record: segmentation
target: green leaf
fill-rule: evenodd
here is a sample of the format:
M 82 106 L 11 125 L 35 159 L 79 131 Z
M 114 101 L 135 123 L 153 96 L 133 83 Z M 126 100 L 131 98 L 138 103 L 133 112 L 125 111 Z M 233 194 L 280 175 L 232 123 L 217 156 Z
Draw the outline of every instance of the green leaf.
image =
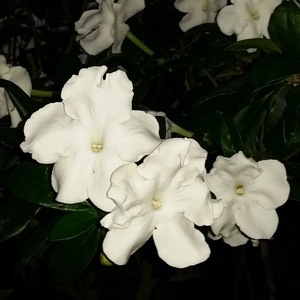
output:
M 226 114 L 222 117 L 220 125 L 220 140 L 222 149 L 224 156 L 228 156 L 229 157 L 236 153 L 240 150 L 243 150 L 241 136 L 237 126 L 235 126 L 235 125 L 231 118 L 229 118 Z
M 12 82 L 7 80 L 1 79 L 0 80 L 0 87 L 3 87 L 8 95 L 9 95 L 10 99 L 14 105 L 17 109 L 22 120 L 23 120 L 37 110 L 38 108 L 34 101 L 18 86 Z
M 50 240 L 53 241 L 65 240 L 73 238 L 87 231 L 91 228 L 95 226 L 95 224 L 99 222 L 99 218 L 96 212 L 93 214 L 89 212 L 72 212 L 65 216 L 64 216 L 56 223 L 51 231 Z
M 93 258 L 96 253 L 101 241 L 102 233 L 100 228 L 93 226 L 87 231 L 83 234 L 69 240 L 59 242 L 59 243 L 51 254 L 49 263 L 50 273 L 51 279 L 54 284 L 60 284 L 72 281 L 78 279 L 83 270 L 84 270 Z
M 300 185 L 297 180 L 289 178 L 288 181 L 290 185 L 290 192 L 289 199 L 292 200 L 300 201 Z
M 276 87 L 273 93 L 270 98 L 270 103 L 269 103 L 267 120 L 266 127 L 266 136 L 270 136 L 272 132 L 282 117 L 287 103 L 286 104 L 286 99 L 287 93 L 291 90 L 292 86 L 286 83 L 282 83 Z
M 236 42 L 227 47 L 225 50 L 232 51 L 245 51 L 250 48 L 258 48 L 265 51 L 265 52 L 272 53 L 281 53 L 280 49 L 272 40 L 259 38 L 252 38 L 254 39 L 249 39 Z
M 14 264 L 13 273 L 15 275 L 25 266 L 30 259 L 38 250 L 49 238 L 51 229 L 53 226 L 61 216 L 60 214 L 59 214 L 46 223 L 34 230 L 25 241 L 21 247 L 20 252 L 19 252 Z
M 291 1 L 283 1 L 280 5 L 276 7 L 273 13 L 270 18 L 268 30 L 271 38 L 279 47 L 285 55 L 286 54 L 290 58 L 296 60 L 300 60 L 300 51 L 299 53 L 300 45 L 300 10 L 298 6 Z
M 2 202 L 0 208 L 0 241 L 5 240 L 14 236 L 21 232 L 27 225 L 28 223 L 35 215 L 38 212 L 39 208 L 38 206 L 27 202 L 20 199 L 11 194 Z
M 283 124 L 283 136 L 286 149 L 285 148 L 286 152 L 290 152 L 295 150 L 299 148 L 300 146 L 300 115 L 296 110 L 291 104 L 288 104 L 285 111 L 284 115 Z
M 41 206 L 48 207 L 61 210 L 74 211 L 84 211 L 90 209 L 90 206 L 84 203 L 79 204 L 75 204 L 69 205 L 61 204 L 55 201 L 56 195 L 54 191 L 51 186 L 50 178 L 51 176 L 52 166 L 47 165 L 43 165 L 31 162 L 27 163 L 24 163 L 17 166 L 9 178 L 7 179 L 6 184 L 9 190 L 20 198 L 34 203 Z
M 255 63 L 252 70 L 251 77 L 251 87 L 254 92 L 270 85 L 276 84 L 281 81 L 285 80 L 289 76 L 295 74 L 300 73 L 300 62 L 297 62 L 279 54 L 266 54 Z
M 0 143 L 10 148 L 19 146 L 20 142 L 21 144 L 22 138 L 23 136 L 18 128 L 12 128 L 1 126 L 0 127 Z

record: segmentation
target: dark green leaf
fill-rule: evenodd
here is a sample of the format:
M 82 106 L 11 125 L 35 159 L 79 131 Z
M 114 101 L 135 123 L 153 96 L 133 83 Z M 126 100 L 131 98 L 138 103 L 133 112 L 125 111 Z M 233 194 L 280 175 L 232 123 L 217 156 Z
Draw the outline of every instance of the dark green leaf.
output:
M 286 79 L 289 76 L 295 74 L 300 73 L 300 63 L 290 59 L 282 55 L 278 54 L 266 54 L 255 63 L 251 75 L 251 87 L 254 92 L 270 85 L 275 84 Z
M 8 95 L 9 95 L 10 99 L 18 111 L 20 116 L 23 120 L 37 110 L 38 108 L 35 104 L 35 103 L 21 88 L 12 82 L 7 80 L 1 79 L 0 80 L 0 87 L 3 87 Z
M 270 38 L 277 44 L 284 54 L 286 54 L 290 59 L 300 60 L 300 51 L 299 53 L 300 45 L 300 10 L 298 6 L 291 1 L 283 1 L 274 11 L 270 18 L 268 30 L 269 30 Z
M 100 244 L 102 234 L 100 229 L 94 226 L 87 231 L 83 234 L 69 240 L 59 242 L 51 255 L 49 264 L 50 270 L 51 279 L 54 284 L 60 284 L 72 281 L 78 279 L 81 273 L 87 266 L 93 258 L 96 253 L 98 248 Z
M 99 222 L 99 218 L 96 213 L 93 214 L 89 212 L 73 212 L 63 217 L 56 223 L 51 231 L 50 240 L 53 241 L 65 240 L 73 238 L 87 231 L 91 228 L 94 227 L 97 222 Z
M 232 51 L 245 51 L 250 48 L 258 48 L 265 51 L 265 52 L 274 53 L 281 53 L 280 49 L 272 40 L 259 38 L 255 38 L 253 39 L 249 39 L 236 42 L 227 47 L 225 50 Z
M 290 192 L 289 199 L 292 200 L 300 201 L 300 184 L 294 179 L 288 179 L 288 181 L 290 185 Z
M 240 150 L 243 150 L 242 142 L 240 133 L 237 126 L 233 123 L 232 119 L 230 118 L 225 114 L 222 118 L 221 120 L 220 127 L 220 140 L 222 149 L 224 156 L 228 156 L 229 157 L 236 153 Z
M 56 215 L 56 216 L 46 223 L 34 230 L 25 241 L 21 247 L 20 252 L 19 252 L 14 264 L 14 270 L 13 272 L 15 276 L 27 263 L 30 259 L 38 250 L 49 238 L 51 229 L 55 223 L 60 217 L 60 215 Z
M 28 223 L 35 215 L 38 212 L 39 208 L 38 206 L 20 199 L 11 194 L 1 203 L 0 209 L 0 242 L 14 236 L 21 232 L 27 225 Z
M 23 136 L 18 128 L 11 128 L 0 126 L 0 143 L 8 147 L 14 147 L 19 146 L 20 143 Z
M 82 211 L 90 209 L 90 207 L 84 203 L 80 204 L 75 204 L 69 205 L 61 204 L 55 201 L 56 195 L 54 191 L 51 186 L 50 178 L 51 174 L 52 166 L 46 165 L 36 164 L 38 163 L 25 163 L 18 165 L 14 171 L 8 179 L 7 178 L 6 184 L 10 191 L 12 192 L 20 198 L 34 203 L 43 206 L 61 210 L 74 211 Z
M 283 124 L 283 136 L 286 149 L 287 152 L 293 151 L 300 147 L 300 115 L 292 105 L 288 104 L 285 111 L 284 115 Z
M 292 87 L 288 84 L 286 83 L 282 83 L 276 87 L 274 91 L 270 97 L 270 101 L 268 109 L 268 114 L 266 126 L 266 135 L 269 136 L 272 132 L 279 121 L 282 117 L 286 106 L 286 96 Z

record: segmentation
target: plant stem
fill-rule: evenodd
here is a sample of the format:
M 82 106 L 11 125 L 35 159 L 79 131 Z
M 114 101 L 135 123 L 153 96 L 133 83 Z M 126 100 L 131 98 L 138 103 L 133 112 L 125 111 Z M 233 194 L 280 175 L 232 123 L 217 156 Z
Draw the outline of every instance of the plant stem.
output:
M 134 35 L 129 31 L 127 34 L 127 38 L 133 42 L 133 43 L 147 54 L 150 56 L 151 56 L 155 53 L 141 41 Z
M 37 97 L 41 97 L 48 98 L 57 96 L 61 93 L 58 92 L 48 91 L 37 90 L 33 89 L 31 92 L 31 96 Z

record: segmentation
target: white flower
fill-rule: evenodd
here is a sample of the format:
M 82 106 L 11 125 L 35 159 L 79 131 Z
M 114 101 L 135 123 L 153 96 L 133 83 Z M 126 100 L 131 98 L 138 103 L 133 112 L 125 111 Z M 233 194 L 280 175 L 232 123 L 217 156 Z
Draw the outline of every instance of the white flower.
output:
M 108 258 L 115 263 L 121 265 L 126 264 L 130 256 L 144 244 L 152 235 L 159 255 L 168 264 L 175 267 L 182 268 L 205 261 L 210 256 L 210 250 L 201 232 L 195 229 L 194 225 L 210 225 L 215 217 L 220 215 L 223 207 L 221 202 L 211 202 L 210 194 L 206 185 L 202 178 L 205 173 L 204 165 L 207 153 L 195 140 L 175 138 L 163 141 L 144 161 L 141 165 L 129 164 L 120 167 L 113 174 L 111 179 L 112 183 L 108 196 L 118 204 L 112 212 L 107 215 L 101 220 L 101 224 L 109 230 L 103 242 L 103 251 Z
M 8 80 L 14 83 L 20 87 L 28 96 L 30 96 L 32 88 L 31 80 L 29 75 L 26 69 L 22 67 L 18 66 L 14 67 L 6 63 L 6 58 L 2 55 L 0 55 L 0 78 L 3 79 Z M 17 126 L 21 120 L 20 116 L 17 110 L 14 106 L 4 88 L 0 88 L 0 118 L 6 115 L 10 114 L 11 120 L 11 127 L 17 127 Z
M 112 53 L 121 53 L 121 46 L 129 30 L 129 26 L 123 22 L 145 8 L 144 0 L 120 0 L 116 3 L 112 0 L 96 0 L 99 4 L 99 9 L 95 9 L 84 12 L 79 20 L 75 24 L 75 30 L 78 32 L 77 41 L 79 40 L 82 47 L 88 54 L 95 55 L 110 47 L 112 44 Z
M 269 20 L 271 15 L 276 7 L 283 1 L 281 0 L 230 0 L 234 4 L 225 7 L 220 11 L 217 17 L 217 23 L 224 34 L 228 35 L 237 34 L 237 41 L 254 38 L 262 38 L 264 37 L 269 38 L 268 27 Z M 253 50 L 248 50 L 249 53 Z
M 214 23 L 217 14 L 219 10 L 227 4 L 227 0 L 176 0 L 174 4 L 175 8 L 184 13 L 188 13 L 182 19 L 179 24 L 180 28 L 184 32 L 194 27 L 204 23 Z
M 55 163 L 52 174 L 52 185 L 58 193 L 56 201 L 67 203 L 77 203 L 89 199 L 102 210 L 109 211 L 116 205 L 105 196 L 110 185 L 110 176 L 115 169 L 126 163 L 136 161 L 152 151 L 161 141 L 158 136 L 158 124 L 154 117 L 140 111 L 131 111 L 131 101 L 133 96 L 132 84 L 124 72 L 120 71 L 105 75 L 107 68 L 103 66 L 82 69 L 78 76 L 73 76 L 65 85 L 62 91 L 63 102 L 50 104 L 33 114 L 30 119 L 26 122 L 24 130 L 26 139 L 21 145 L 22 151 L 32 153 L 32 157 L 39 162 L 47 164 Z
M 275 209 L 283 204 L 287 201 L 290 189 L 287 181 L 286 172 L 283 164 L 276 160 L 264 160 L 257 162 L 244 156 L 241 151 L 229 158 L 218 156 L 210 173 L 205 176 L 205 180 L 208 184 L 211 191 L 215 194 L 218 199 L 222 199 L 224 203 L 224 210 L 220 218 L 216 219 L 211 226 L 213 232 L 216 236 L 220 236 L 231 239 L 235 234 L 233 243 L 237 243 L 237 239 L 240 239 L 240 244 L 244 243 L 241 234 L 246 235 L 245 238 L 258 239 L 267 239 L 271 238 L 277 229 L 278 221 L 278 217 Z M 241 232 L 237 231 L 237 225 Z

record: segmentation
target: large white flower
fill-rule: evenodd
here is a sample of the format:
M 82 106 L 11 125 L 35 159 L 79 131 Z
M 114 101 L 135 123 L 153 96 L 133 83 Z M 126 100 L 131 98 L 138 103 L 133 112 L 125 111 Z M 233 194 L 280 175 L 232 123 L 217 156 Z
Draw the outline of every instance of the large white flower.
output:
M 103 251 L 108 258 L 115 263 L 121 265 L 126 264 L 130 256 L 144 244 L 152 235 L 160 257 L 171 266 L 182 268 L 205 261 L 210 256 L 210 250 L 201 232 L 195 228 L 194 224 L 201 226 L 212 224 L 213 218 L 220 215 L 223 207 L 221 202 L 212 202 L 208 188 L 202 178 L 205 173 L 204 165 L 207 153 L 195 140 L 175 138 L 163 141 L 144 161 L 141 165 L 129 164 L 120 167 L 113 174 L 111 179 L 112 183 L 108 196 L 115 201 L 117 205 L 112 212 L 107 215 L 101 220 L 101 224 L 109 230 L 103 242 Z
M 96 0 L 99 4 L 99 9 L 95 9 L 84 12 L 80 18 L 75 24 L 75 29 L 78 33 L 77 40 L 79 40 L 82 47 L 88 54 L 95 55 L 110 47 L 112 44 L 112 53 L 121 53 L 121 46 L 129 30 L 129 26 L 123 22 L 145 8 L 144 0 L 120 0 L 116 2 L 112 0 Z
M 22 67 L 18 66 L 13 67 L 7 63 L 6 58 L 2 55 L 0 55 L 0 78 L 3 79 L 8 80 L 14 83 L 20 87 L 28 96 L 30 96 L 32 88 L 31 80 L 29 75 L 26 69 Z M 21 120 L 20 116 L 17 110 L 14 106 L 4 88 L 0 88 L 0 118 L 6 115 L 10 114 L 11 120 L 11 127 L 17 127 L 17 126 Z
M 225 7 L 220 11 L 217 17 L 217 23 L 224 34 L 228 35 L 237 34 L 237 41 L 242 40 L 254 38 L 262 38 L 264 37 L 269 38 L 268 27 L 269 20 L 271 15 L 274 10 L 283 0 L 230 0 L 234 4 Z
M 254 239 L 267 239 L 271 238 L 277 229 L 278 221 L 278 217 L 275 209 L 283 204 L 287 201 L 290 189 L 287 181 L 286 172 L 283 164 L 276 160 L 264 160 L 257 162 L 244 156 L 241 151 L 229 158 L 218 156 L 210 173 L 205 176 L 205 180 L 208 184 L 211 191 L 215 194 L 217 198 L 222 199 L 224 203 L 224 210 L 221 216 L 212 223 L 211 228 L 215 235 L 227 238 L 227 243 L 242 244 L 249 238 Z
M 154 117 L 143 112 L 131 110 L 131 101 L 133 96 L 132 84 L 124 72 L 120 71 L 105 75 L 107 68 L 103 66 L 82 69 L 78 76 L 73 76 L 65 85 L 62 91 L 63 102 L 50 104 L 33 114 L 30 119 L 26 122 L 24 130 L 26 139 L 21 145 L 22 151 L 32 153 L 32 157 L 39 162 L 47 164 L 55 163 L 52 174 L 52 185 L 58 193 L 57 201 L 65 203 L 78 203 L 89 198 L 96 206 L 108 212 L 116 205 L 106 195 L 110 182 L 111 173 L 120 166 L 126 163 L 136 161 L 152 151 L 161 141 L 158 136 L 158 124 Z
M 176 0 L 174 4 L 175 8 L 184 13 L 187 13 L 182 19 L 179 24 L 180 28 L 184 32 L 194 27 L 204 23 L 214 23 L 217 15 L 218 11 L 227 4 L 227 0 Z

